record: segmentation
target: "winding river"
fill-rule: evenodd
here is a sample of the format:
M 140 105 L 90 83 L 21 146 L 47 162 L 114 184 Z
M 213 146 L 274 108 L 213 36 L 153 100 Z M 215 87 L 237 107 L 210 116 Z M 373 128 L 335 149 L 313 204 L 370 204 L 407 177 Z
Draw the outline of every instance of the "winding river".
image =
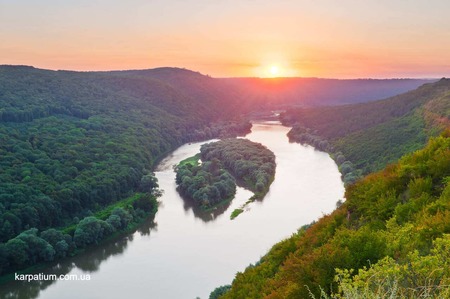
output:
M 260 122 L 253 125 L 252 131 L 246 138 L 263 144 L 275 153 L 277 166 L 275 179 L 269 192 L 263 200 L 250 204 L 245 211 L 234 220 L 230 220 L 230 214 L 253 194 L 249 191 L 238 187 L 236 198 L 229 205 L 210 213 L 202 213 L 183 201 L 176 191 L 175 174 L 172 167 L 180 161 L 198 152 L 202 143 L 184 144 L 160 163 L 156 170 L 156 175 L 165 194 L 160 198 L 161 204 L 153 222 L 146 223 L 137 231 L 116 241 L 105 244 L 76 257 L 66 260 L 40 272 L 62 274 L 90 275 L 90 281 L 66 281 L 14 282 L 1 286 L 0 298 L 78 299 L 83 298 L 136 298 L 181 299 L 208 298 L 209 294 L 215 287 L 231 283 L 237 271 L 242 271 L 251 263 L 255 263 L 277 242 L 291 235 L 301 226 L 319 218 L 322 214 L 332 212 L 338 199 L 343 199 L 344 188 L 336 165 L 328 154 L 315 150 L 311 147 L 290 143 L 286 135 L 289 129 L 276 122 Z

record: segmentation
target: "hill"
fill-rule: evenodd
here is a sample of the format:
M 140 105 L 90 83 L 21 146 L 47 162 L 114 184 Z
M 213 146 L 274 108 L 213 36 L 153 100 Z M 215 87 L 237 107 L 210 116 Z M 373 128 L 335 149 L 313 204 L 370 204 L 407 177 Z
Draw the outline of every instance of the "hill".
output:
M 22 66 L 0 66 L 0 222 L 0 272 L 10 271 L 70 254 L 87 245 L 95 244 L 115 231 L 129 228 L 132 222 L 142 219 L 144 215 L 154 215 L 156 207 L 157 184 L 151 172 L 156 162 L 183 143 L 215 137 L 234 136 L 248 132 L 251 125 L 247 122 L 241 122 L 233 108 L 234 100 L 226 101 L 210 97 L 215 92 L 204 85 L 205 93 L 201 98 L 188 95 L 184 90 L 158 79 L 124 73 L 89 73 L 43 70 Z M 177 80 L 189 82 L 192 76 L 197 76 L 195 81 L 210 81 L 208 77 L 175 69 L 169 71 Z M 133 196 L 138 191 L 143 196 Z
M 416 298 L 426 296 L 437 298 L 448 298 L 450 275 L 449 269 L 450 231 L 450 132 L 446 131 L 442 136 L 432 138 L 424 149 L 404 157 L 398 162 L 379 172 L 370 175 L 346 189 L 346 202 L 331 214 L 323 217 L 318 221 L 302 228 L 291 237 L 277 244 L 255 265 L 251 265 L 242 273 L 238 273 L 231 286 L 224 286 L 215 290 L 214 295 L 226 293 L 221 298 L 308 298 L 312 296 L 323 298 L 320 294 L 332 294 L 332 298 L 384 298 L 388 296 L 398 298 Z
M 313 144 L 320 149 L 333 153 L 335 159 L 340 165 L 344 164 L 343 174 L 347 176 L 347 181 L 352 183 L 361 173 L 365 174 L 381 169 L 389 163 L 395 162 L 403 155 L 423 147 L 430 136 L 436 136 L 446 127 L 450 125 L 450 79 L 442 79 L 438 82 L 426 84 L 412 91 L 386 99 L 367 103 L 329 107 L 291 109 L 281 116 L 283 123 L 294 126 L 288 136 L 294 141 Z
M 339 105 L 373 101 L 389 97 L 412 90 L 426 83 L 433 82 L 437 80 L 413 79 L 348 79 L 344 80 L 334 79 L 310 78 L 229 78 L 227 79 L 218 79 L 230 88 L 237 90 L 242 94 L 244 98 L 256 105 L 264 103 L 264 106 L 273 109 L 277 109 L 295 106 L 304 107 Z

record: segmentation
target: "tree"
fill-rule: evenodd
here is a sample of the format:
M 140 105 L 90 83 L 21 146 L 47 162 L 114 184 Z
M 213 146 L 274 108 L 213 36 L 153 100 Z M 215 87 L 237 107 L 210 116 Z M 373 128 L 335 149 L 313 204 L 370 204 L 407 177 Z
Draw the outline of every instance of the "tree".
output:
M 0 230 L 0 240 L 7 240 L 11 239 L 14 235 L 14 229 L 11 223 L 7 220 L 3 222 L 3 225 Z
M 210 293 L 209 298 L 210 299 L 217 299 L 219 298 L 226 293 L 231 289 L 231 285 L 222 285 L 224 286 L 217 287 L 214 291 Z
M 129 212 L 122 208 L 118 207 L 111 212 L 111 215 L 115 215 L 119 217 L 120 219 L 120 228 L 122 229 L 127 227 L 129 223 L 133 220 L 133 217 Z
M 139 209 L 145 212 L 149 212 L 154 209 L 157 205 L 156 198 L 155 200 L 153 193 L 151 196 L 149 193 L 145 193 L 138 196 L 140 197 L 135 201 L 133 203 L 133 207 L 136 212 Z
M 114 230 L 118 230 L 121 229 L 122 223 L 121 225 L 121 220 L 120 216 L 116 215 L 111 215 L 107 218 L 106 222 L 111 225 L 114 229 Z
M 6 252 L 9 260 L 15 265 L 21 267 L 25 266 L 29 262 L 29 258 L 27 252 L 28 248 L 27 243 L 22 240 L 15 238 L 8 241 L 5 246 L 6 248 Z
M 52 261 L 55 255 L 55 251 L 53 247 L 45 240 L 41 238 L 37 235 L 38 231 L 35 227 L 19 234 L 15 239 L 19 239 L 27 243 L 27 252 L 29 260 L 34 263 L 41 261 Z
M 62 232 L 55 229 L 48 229 L 40 234 L 41 238 L 48 242 L 54 249 L 55 251 L 55 256 L 58 257 L 65 257 L 69 251 L 70 245 L 72 242 L 72 238 L 71 236 L 67 234 L 63 234 Z
M 149 175 L 144 175 L 141 179 L 139 187 L 139 190 L 142 192 L 150 192 L 154 189 L 159 187 L 158 183 L 157 182 L 157 178 L 152 174 L 147 174 Z
M 5 269 L 7 269 L 9 265 L 8 254 L 6 245 L 2 243 L 0 243 L 0 276 L 3 272 L 4 274 Z
M 57 242 L 53 247 L 54 248 L 56 253 L 55 257 L 60 258 L 66 257 L 69 251 L 70 247 L 66 240 L 61 240 Z
M 98 219 L 92 216 L 88 216 L 79 222 L 76 229 L 74 233 L 74 241 L 78 247 L 84 247 L 91 244 L 96 244 L 104 238 L 104 236 L 111 232 L 112 232 L 113 228 L 106 222 Z

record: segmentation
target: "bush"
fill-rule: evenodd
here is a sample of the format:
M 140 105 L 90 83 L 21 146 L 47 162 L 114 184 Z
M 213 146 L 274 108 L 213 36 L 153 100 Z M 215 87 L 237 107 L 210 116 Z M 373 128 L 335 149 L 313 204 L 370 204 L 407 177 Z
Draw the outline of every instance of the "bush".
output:
M 74 241 L 78 247 L 84 247 L 91 244 L 98 244 L 102 239 L 113 231 L 111 225 L 104 221 L 98 219 L 92 216 L 89 216 L 80 221 L 80 223 L 78 224 L 74 234 Z

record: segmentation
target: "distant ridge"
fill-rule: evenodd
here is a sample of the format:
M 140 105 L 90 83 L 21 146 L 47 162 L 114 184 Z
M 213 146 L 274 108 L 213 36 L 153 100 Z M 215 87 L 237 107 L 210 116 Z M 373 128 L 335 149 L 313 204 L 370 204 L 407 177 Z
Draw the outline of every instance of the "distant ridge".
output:
M 229 78 L 227 79 L 221 79 L 232 87 L 239 89 L 250 97 L 259 100 L 263 99 L 268 104 L 274 106 L 280 105 L 287 106 L 320 106 L 348 104 L 372 101 L 389 97 L 415 89 L 424 84 L 437 81 L 437 79 L 358 79 L 287 78 Z
M 412 90 L 426 83 L 434 82 L 439 79 L 361 79 L 297 78 L 293 77 L 283 78 L 214 78 L 189 69 L 174 67 L 161 67 L 149 69 L 103 71 L 89 71 L 85 72 L 65 70 L 54 71 L 39 69 L 29 66 L 11 66 L 0 66 L 0 69 L 31 69 L 35 71 L 69 73 L 73 74 L 98 75 L 120 77 L 147 79 L 157 80 L 161 83 L 168 84 L 192 97 L 203 97 L 206 91 L 212 97 L 218 100 L 239 100 L 241 108 L 254 111 L 256 109 L 273 109 L 277 107 L 302 106 L 300 107 L 315 106 L 338 105 L 371 101 L 389 97 Z
M 429 137 L 435 136 L 450 126 L 450 79 L 443 78 L 437 82 L 425 84 L 414 90 L 385 99 L 370 102 L 330 107 L 306 108 L 288 110 L 282 117 L 283 123 L 295 126 L 288 134 L 294 141 L 310 143 L 323 150 L 334 153 L 344 163 L 346 158 L 365 174 L 382 169 L 389 163 L 394 162 L 405 154 L 423 148 Z

